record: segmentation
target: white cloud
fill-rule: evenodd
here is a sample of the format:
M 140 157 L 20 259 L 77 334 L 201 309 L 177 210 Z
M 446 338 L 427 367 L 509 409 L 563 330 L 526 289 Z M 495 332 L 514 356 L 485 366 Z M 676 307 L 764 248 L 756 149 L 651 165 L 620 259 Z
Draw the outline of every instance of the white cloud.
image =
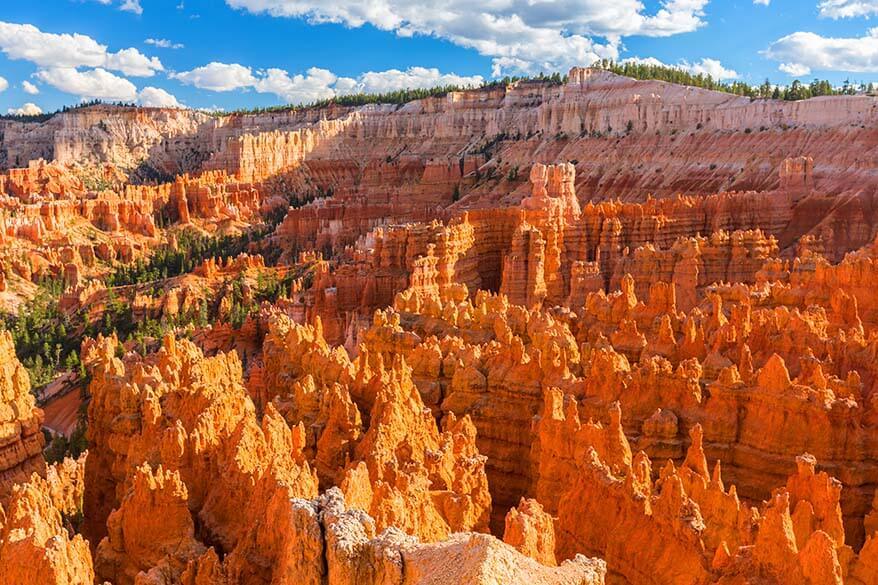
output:
M 874 15 L 878 15 L 878 0 L 821 0 L 818 6 L 820 16 L 835 19 L 861 17 L 868 17 Z
M 96 99 L 131 102 L 137 98 L 137 88 L 128 80 L 117 76 L 101 68 L 91 70 L 81 71 L 71 67 L 54 67 L 37 72 L 36 77 L 46 83 L 64 92 L 79 96 L 84 99 Z
M 683 60 L 673 65 L 667 64 L 653 57 L 642 58 L 636 57 L 623 59 L 621 63 L 633 63 L 669 67 L 673 67 L 697 75 L 708 75 L 717 80 L 737 79 L 739 75 L 735 70 L 724 67 L 719 60 L 708 58 L 702 58 L 700 61 L 693 63 Z
M 808 75 L 811 73 L 811 69 L 807 66 L 793 63 L 781 63 L 777 68 L 782 72 L 793 77 L 799 77 Z
M 25 80 L 21 83 L 23 91 L 31 95 L 39 94 L 39 90 L 37 86 L 29 81 Z
M 237 64 L 228 64 L 216 62 L 212 62 L 207 65 L 196 68 L 190 71 L 170 74 L 170 77 L 178 80 L 186 84 L 211 91 L 224 92 L 253 86 L 257 81 L 250 68 Z
M 382 93 L 405 88 L 410 89 L 426 88 L 451 85 L 468 86 L 480 85 L 484 79 L 480 76 L 460 76 L 453 74 L 443 74 L 435 68 L 412 67 L 405 71 L 393 69 L 381 72 L 368 72 L 361 75 L 353 92 L 374 93 Z
M 45 33 L 31 25 L 0 22 L 0 49 L 11 59 L 21 59 L 30 61 L 41 66 L 73 67 L 78 66 L 100 66 L 105 62 L 107 54 L 106 46 L 101 45 L 88 36 L 77 34 L 59 34 Z
M 43 113 L 42 109 L 35 104 L 29 102 L 18 108 L 11 108 L 7 110 L 7 113 L 11 115 L 28 116 L 38 115 Z
M 140 4 L 140 0 L 124 0 L 120 6 L 119 9 L 123 11 L 128 11 L 139 15 L 143 13 L 142 7 Z
M 878 71 L 878 28 L 871 28 L 865 37 L 853 38 L 828 38 L 809 32 L 795 32 L 772 43 L 764 52 L 765 57 L 781 62 L 780 70 L 793 75 L 804 75 L 812 70 L 845 71 L 862 73 Z
M 617 58 L 622 37 L 637 35 L 660 37 L 693 31 L 704 25 L 704 9 L 709 0 L 661 0 L 658 10 L 648 15 L 642 0 L 560 0 L 553 2 L 535 2 L 531 0 L 495 0 L 488 2 L 474 2 L 470 0 L 447 0 L 440 5 L 424 0 L 385 0 L 373 2 L 358 0 L 225 0 L 230 7 L 277 16 L 301 18 L 313 23 L 335 22 L 354 27 L 370 24 L 382 30 L 392 31 L 401 36 L 422 35 L 438 37 L 492 58 L 494 75 L 510 71 L 531 73 L 566 69 L 573 65 L 587 65 L 600 58 Z M 607 39 L 605 45 L 592 40 L 595 36 Z
M 48 68 L 97 67 L 119 71 L 127 75 L 148 77 L 163 69 L 161 62 L 156 57 L 148 58 L 132 47 L 113 53 L 108 52 L 107 47 L 88 36 L 79 34 L 62 34 L 46 33 L 29 24 L 14 24 L 0 21 L 0 50 L 10 59 L 29 61 L 39 66 Z
M 740 76 L 735 70 L 724 67 L 719 60 L 704 57 L 701 61 L 691 64 L 685 61 L 681 62 L 680 67 L 696 75 L 700 74 L 704 75 L 708 75 L 715 79 L 720 80 L 735 79 Z
M 753 0 L 753 4 L 758 5 L 769 6 L 770 4 L 770 0 Z
M 141 77 L 149 77 L 154 75 L 155 71 L 162 71 L 163 68 L 160 62 L 156 57 L 148 58 L 132 47 L 108 55 L 104 66 L 110 69 L 120 71 L 127 75 Z
M 1 76 L 0 77 L 0 92 L 4 91 L 7 89 L 9 85 L 7 80 Z
M 170 93 L 160 88 L 148 86 L 143 88 L 138 94 L 137 100 L 139 104 L 145 107 L 176 108 L 183 108 L 184 106 Z
M 119 10 L 131 12 L 140 16 L 143 12 L 141 4 L 140 5 L 141 0 L 120 0 L 119 7 L 118 5 Z M 97 2 L 106 6 L 112 5 L 113 0 L 94 0 Z
M 334 97 L 335 91 L 330 87 L 337 81 L 337 77 L 330 71 L 318 68 L 311 68 L 307 71 L 307 75 L 297 75 L 291 76 L 284 70 L 273 68 L 266 71 L 263 77 L 254 83 L 254 88 L 261 93 L 272 93 L 281 97 L 289 103 L 299 104 Z
M 453 74 L 444 74 L 434 68 L 413 67 L 404 71 L 393 69 L 380 72 L 367 72 L 355 79 L 337 76 L 329 70 L 318 68 L 309 68 L 305 74 L 291 75 L 283 69 L 274 68 L 254 73 L 252 69 L 239 64 L 229 64 L 214 62 L 187 72 L 173 73 L 171 77 L 202 89 L 221 92 L 243 89 L 253 89 L 258 92 L 275 94 L 288 103 L 301 104 L 353 93 L 380 93 L 403 89 L 425 88 L 448 85 L 480 85 L 484 79 L 480 76 L 460 76 Z
M 672 65 L 669 65 L 658 59 L 653 57 L 640 58 L 635 56 L 627 58 L 621 60 L 620 63 L 625 64 L 630 63 L 646 65 L 668 67 L 672 67 Z
M 184 44 L 180 43 L 175 43 L 167 39 L 161 39 L 147 38 L 143 43 L 155 46 L 159 48 L 178 49 L 184 48 Z

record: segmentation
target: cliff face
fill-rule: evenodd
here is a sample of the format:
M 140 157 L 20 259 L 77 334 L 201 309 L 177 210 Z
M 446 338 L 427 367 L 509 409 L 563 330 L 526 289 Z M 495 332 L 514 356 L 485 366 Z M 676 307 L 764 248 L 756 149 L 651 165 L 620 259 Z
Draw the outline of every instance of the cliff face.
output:
M 66 163 L 110 163 L 129 169 L 143 163 L 166 174 L 219 168 L 250 182 L 298 167 L 319 184 L 374 197 L 370 184 L 378 172 L 388 179 L 418 178 L 417 186 L 400 185 L 406 196 L 450 197 L 454 184 L 488 159 L 502 160 L 503 169 L 554 160 L 577 160 L 577 187 L 580 199 L 608 196 L 642 199 L 647 195 L 700 194 L 729 190 L 767 189 L 778 185 L 774 170 L 784 158 L 806 155 L 814 158 L 814 188 L 852 189 L 856 180 L 875 187 L 868 170 L 875 139 L 868 129 L 877 120 L 873 97 L 828 97 L 796 102 L 757 100 L 653 81 L 637 81 L 594 70 L 572 69 L 565 85 L 525 83 L 516 86 L 455 93 L 410 103 L 400 107 L 380 105 L 212 117 L 187 110 L 91 107 L 60 114 L 41 124 L 4 123 L 2 167 L 20 167 L 39 157 Z M 478 188 L 481 195 L 500 198 L 501 190 Z M 683 156 L 685 152 L 699 153 L 697 158 Z
M 97 106 L 77 109 L 54 116 L 46 122 L 38 124 L 4 121 L 2 146 L 0 146 L 0 169 L 24 166 L 31 160 L 42 159 L 55 160 L 61 163 L 94 164 L 108 163 L 131 168 L 166 148 L 165 143 L 178 137 L 192 134 L 210 119 L 207 115 L 187 110 L 127 108 Z M 183 159 L 188 153 L 182 147 L 177 154 Z
M 42 449 L 44 441 L 40 428 L 43 416 L 41 410 L 37 408 L 31 391 L 29 374 L 17 359 L 11 336 L 8 332 L 0 331 L 0 505 L 10 497 L 14 484 L 25 482 L 34 473 L 45 474 L 45 465 L 42 455 Z
M 185 110 L 89 107 L 58 114 L 40 125 L 5 121 L 0 137 L 0 194 L 6 194 L 0 215 L 0 237 L 21 239 L 29 262 L 1 258 L 4 269 L 28 280 L 36 273 L 95 273 L 90 258 L 126 261 L 148 253 L 159 235 L 155 224 L 174 220 L 212 230 L 252 222 L 256 211 L 282 212 L 291 199 L 315 202 L 289 211 L 275 237 L 284 259 L 293 261 L 301 250 L 343 248 L 400 223 L 453 220 L 469 209 L 483 212 L 491 230 L 502 229 L 502 255 L 518 220 L 491 215 L 535 196 L 527 178 L 546 165 L 568 161 L 572 166 L 545 180 L 565 191 L 559 198 L 581 206 L 582 217 L 564 216 L 564 252 L 558 224 L 543 244 L 526 228 L 517 239 L 517 254 L 499 260 L 495 245 L 479 258 L 482 281 L 469 287 L 498 290 L 504 260 L 517 264 L 519 273 L 543 245 L 551 275 L 559 261 L 565 275 L 546 285 L 550 302 L 563 293 L 581 298 L 585 290 L 569 273 L 589 274 L 586 290 L 598 281 L 590 262 L 599 262 L 605 286 L 615 285 L 627 271 L 637 276 L 639 268 L 621 257 L 649 244 L 661 249 L 673 247 L 679 238 L 758 229 L 777 240 L 781 253 L 790 258 L 804 236 L 813 237 L 813 248 L 834 261 L 871 241 L 877 233 L 867 218 L 875 206 L 875 136 L 869 129 L 876 121 L 875 98 L 851 96 L 788 102 L 750 99 L 658 82 L 630 80 L 599 71 L 574 69 L 565 85 L 532 83 L 455 93 L 396 106 L 332 107 L 246 115 L 212 116 Z M 666 272 L 661 278 L 696 279 L 702 284 L 736 277 L 691 258 L 683 264 L 666 256 L 698 256 L 683 243 L 659 261 Z M 65 262 L 35 244 L 80 232 L 80 218 L 91 224 L 94 236 L 65 243 L 94 248 Z M 545 212 L 528 212 L 528 224 L 545 232 L 550 219 Z M 507 284 L 516 303 L 526 288 L 543 286 L 537 281 Z M 379 306 L 386 306 L 399 287 L 383 285 Z M 129 184 L 159 181 L 158 187 Z
M 873 197 L 861 193 L 828 213 L 818 222 L 801 223 L 810 198 L 796 203 L 796 186 L 783 190 L 653 199 L 640 203 L 605 202 L 580 205 L 576 194 L 573 164 L 531 166 L 530 194 L 517 206 L 442 213 L 451 216 L 444 224 L 435 220 L 374 229 L 356 240 L 354 248 L 341 253 L 342 265 L 320 275 L 310 316 L 319 315 L 326 324 L 327 339 L 333 343 L 347 343 L 352 315 L 364 315 L 389 303 L 394 294 L 409 288 L 436 295 L 460 283 L 472 290 L 500 291 L 513 303 L 527 306 L 562 305 L 577 310 L 588 302 L 589 293 L 620 288 L 626 275 L 634 276 L 632 293 L 645 297 L 655 283 L 671 283 L 676 307 L 689 312 L 702 301 L 707 287 L 720 282 L 755 284 L 775 259 L 815 253 L 836 262 L 851 250 L 873 241 L 877 230 L 856 208 L 871 207 Z M 288 251 L 314 246 L 335 247 L 350 241 L 342 226 L 326 234 L 310 229 L 321 222 L 301 222 L 303 212 L 321 213 L 328 208 L 318 204 L 290 211 L 275 233 L 274 240 Z M 358 228 L 367 225 L 342 213 L 332 224 Z M 795 161 L 786 160 L 777 173 L 784 175 Z M 806 173 L 811 159 L 800 161 Z M 842 222 L 849 222 L 851 229 L 841 229 Z

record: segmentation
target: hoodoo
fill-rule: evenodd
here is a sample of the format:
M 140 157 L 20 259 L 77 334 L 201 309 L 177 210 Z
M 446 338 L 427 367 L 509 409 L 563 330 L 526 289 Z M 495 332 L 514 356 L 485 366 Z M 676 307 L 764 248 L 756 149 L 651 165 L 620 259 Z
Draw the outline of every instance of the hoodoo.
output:
M 566 75 L 388 98 L 348 98 L 308 107 L 226 114 L 175 108 L 86 105 L 48 116 L 0 119 L 0 548 L 0 584 L 224 585 L 677 584 L 878 584 L 878 296 L 878 98 L 864 94 L 785 100 L 619 75 L 604 68 L 572 68 Z

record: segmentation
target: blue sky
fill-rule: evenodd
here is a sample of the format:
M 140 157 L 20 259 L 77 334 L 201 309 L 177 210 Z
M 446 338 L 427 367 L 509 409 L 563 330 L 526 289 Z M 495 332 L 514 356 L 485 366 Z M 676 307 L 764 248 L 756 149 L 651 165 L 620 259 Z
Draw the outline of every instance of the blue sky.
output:
M 441 3 L 423 0 L 41 0 L 34 2 L 1 2 L 0 24 L 0 113 L 19 109 L 48 111 L 89 98 L 135 101 L 145 104 L 227 109 L 309 101 L 355 91 L 376 91 L 450 83 L 474 83 L 500 75 L 558 71 L 601 57 L 653 59 L 722 77 L 758 83 L 767 77 L 780 84 L 820 77 L 834 81 L 878 81 L 878 0 L 508 0 L 447 0 Z

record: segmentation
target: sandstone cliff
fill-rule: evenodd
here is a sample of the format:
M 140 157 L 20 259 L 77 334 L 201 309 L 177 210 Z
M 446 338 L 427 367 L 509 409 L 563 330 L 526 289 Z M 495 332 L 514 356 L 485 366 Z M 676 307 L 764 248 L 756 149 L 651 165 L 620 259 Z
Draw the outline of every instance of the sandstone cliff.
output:
M 45 466 L 42 455 L 44 440 L 40 430 L 42 419 L 42 411 L 36 407 L 30 384 L 29 374 L 17 359 L 11 336 L 7 331 L 0 331 L 0 504 L 6 501 L 12 493 L 14 484 L 27 482 L 32 473 L 45 474 Z

